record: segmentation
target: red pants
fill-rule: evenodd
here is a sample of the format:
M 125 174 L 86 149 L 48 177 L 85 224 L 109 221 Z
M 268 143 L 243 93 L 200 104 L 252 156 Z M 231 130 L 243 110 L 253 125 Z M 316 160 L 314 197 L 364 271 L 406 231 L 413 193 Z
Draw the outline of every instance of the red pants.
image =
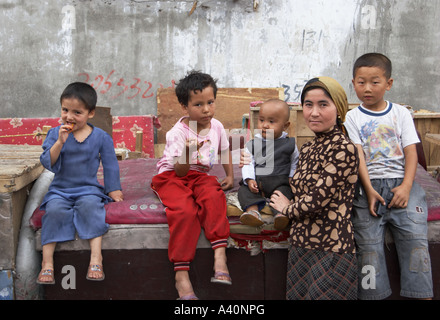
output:
M 195 171 L 189 171 L 187 175 L 183 177 L 178 177 L 174 171 L 167 171 L 153 177 L 152 182 L 152 188 L 156 193 L 165 207 L 166 214 L 169 227 L 170 237 L 168 249 L 169 260 L 174 263 L 174 271 L 189 270 L 189 264 L 194 258 L 197 244 L 202 227 L 203 228 L 207 239 L 211 242 L 212 248 L 226 247 L 230 229 L 226 214 L 227 207 L 225 194 L 215 176 L 209 176 L 208 174 Z

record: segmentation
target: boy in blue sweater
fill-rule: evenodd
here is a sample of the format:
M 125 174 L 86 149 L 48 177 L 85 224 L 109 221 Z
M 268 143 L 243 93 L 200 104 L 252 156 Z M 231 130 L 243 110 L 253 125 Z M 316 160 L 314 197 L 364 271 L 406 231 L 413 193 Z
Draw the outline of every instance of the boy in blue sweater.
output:
M 113 140 L 106 132 L 87 123 L 88 119 L 94 117 L 97 98 L 96 90 L 88 84 L 76 82 L 67 86 L 60 98 L 61 108 L 61 125 L 50 130 L 43 144 L 44 151 L 40 157 L 40 161 L 44 167 L 55 174 L 49 189 L 42 202 L 40 208 L 46 212 L 42 219 L 42 229 L 41 236 L 43 256 L 42 263 L 42 268 L 37 280 L 38 284 L 55 284 L 53 255 L 57 242 L 74 240 L 76 232 L 81 239 L 89 239 L 91 251 L 90 262 L 86 278 L 90 280 L 104 280 L 101 249 L 102 235 L 108 231 L 108 225 L 105 221 L 106 212 L 104 205 L 110 201 L 123 201 L 123 196 L 120 183 L 119 168 L 114 149 Z M 97 173 L 101 161 L 104 173 L 104 187 L 97 181 Z

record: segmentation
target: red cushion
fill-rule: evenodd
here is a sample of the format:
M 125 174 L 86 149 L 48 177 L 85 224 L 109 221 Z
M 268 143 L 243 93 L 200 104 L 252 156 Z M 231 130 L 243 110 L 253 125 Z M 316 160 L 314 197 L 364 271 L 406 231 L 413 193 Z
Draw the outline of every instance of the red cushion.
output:
M 167 223 L 164 207 L 150 187 L 152 178 L 157 173 L 156 168 L 157 159 L 152 159 L 143 158 L 139 159 L 119 161 L 122 191 L 124 195 L 124 201 L 120 202 L 111 202 L 106 205 L 106 222 L 110 224 L 154 224 Z M 37 208 L 30 219 L 30 225 L 35 229 L 41 228 L 41 219 L 45 212 Z M 234 167 L 234 189 L 227 192 L 236 191 L 238 188 L 238 183 L 241 178 L 241 171 L 236 164 Z M 210 174 L 215 175 L 221 178 L 225 176 L 222 165 L 216 164 L 213 168 Z M 98 177 L 102 184 L 102 169 L 101 167 Z
M 435 179 L 420 165 L 418 165 L 415 180 L 424 190 L 426 194 L 426 199 L 428 207 L 428 221 L 440 220 L 440 183 Z

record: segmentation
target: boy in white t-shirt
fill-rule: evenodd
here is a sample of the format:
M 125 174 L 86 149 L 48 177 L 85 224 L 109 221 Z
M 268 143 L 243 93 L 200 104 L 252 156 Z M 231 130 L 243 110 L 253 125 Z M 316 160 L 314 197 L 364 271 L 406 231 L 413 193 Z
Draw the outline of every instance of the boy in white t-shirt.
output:
M 215 283 L 232 284 L 226 261 L 226 248 L 230 230 L 226 212 L 226 199 L 224 191 L 233 187 L 233 170 L 228 138 L 222 124 L 214 118 L 217 87 L 214 79 L 208 74 L 192 71 L 183 79 L 179 83 L 176 88 L 176 93 L 178 100 L 187 116 L 182 117 L 166 135 L 166 145 L 162 159 L 157 164 L 158 174 L 152 178 L 152 188 L 166 208 L 166 214 L 169 226 L 170 237 L 168 249 L 169 260 L 174 264 L 176 287 L 180 300 L 197 300 L 189 276 L 189 266 L 194 257 L 199 236 L 202 228 L 214 251 L 214 276 L 210 280 Z M 219 162 L 218 153 L 226 175 L 222 181 L 218 182 L 217 177 L 207 174 L 212 166 Z
M 391 62 L 386 56 L 376 53 L 362 55 L 355 63 L 353 71 L 353 83 L 356 93 L 362 104 L 348 113 L 344 124 L 353 143 L 358 147 L 360 159 L 359 175 L 360 181 L 353 205 L 353 221 L 359 268 L 359 299 L 384 299 L 391 294 L 384 252 L 384 231 L 386 225 L 390 227 L 399 257 L 401 276 L 401 295 L 409 298 L 430 299 L 433 295 L 431 268 L 427 237 L 427 218 L 428 212 L 424 191 L 414 180 L 418 162 L 416 144 L 420 142 L 410 112 L 404 107 L 384 100 L 385 93 L 391 89 L 393 82 L 391 75 L 392 67 Z M 371 280 L 365 281 L 366 267 L 374 272 L 368 276 L 375 276 L 374 287 Z

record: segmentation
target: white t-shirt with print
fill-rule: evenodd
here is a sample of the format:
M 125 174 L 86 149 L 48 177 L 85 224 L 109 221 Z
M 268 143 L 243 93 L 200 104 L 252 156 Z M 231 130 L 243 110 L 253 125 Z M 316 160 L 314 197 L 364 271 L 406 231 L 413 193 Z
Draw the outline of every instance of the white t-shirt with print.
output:
M 403 178 L 405 165 L 404 148 L 410 145 L 415 144 L 420 142 L 412 117 L 408 109 L 398 104 L 394 104 L 387 102 L 386 110 L 379 112 L 370 111 L 361 105 L 347 113 L 346 120 L 344 124 L 353 143 L 357 145 L 362 145 L 369 174 L 370 179 Z

